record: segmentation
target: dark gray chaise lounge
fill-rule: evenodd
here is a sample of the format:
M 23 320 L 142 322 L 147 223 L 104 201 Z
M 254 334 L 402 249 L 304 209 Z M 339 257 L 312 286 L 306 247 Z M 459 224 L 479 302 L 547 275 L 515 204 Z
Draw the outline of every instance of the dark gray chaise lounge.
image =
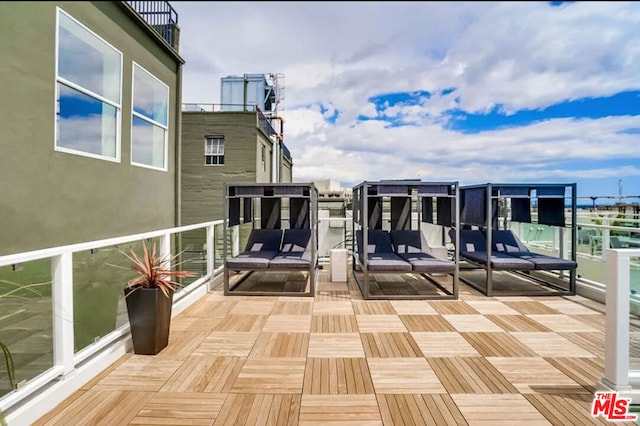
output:
M 270 261 L 276 257 L 280 250 L 283 231 L 279 229 L 252 229 L 244 251 L 233 257 L 227 257 L 225 262 L 227 269 L 236 270 L 249 270 L 266 269 L 270 266 Z
M 488 256 L 486 239 L 481 230 L 461 229 L 459 233 L 460 242 L 456 242 L 453 234 L 449 232 L 453 242 L 458 245 L 459 250 L 461 257 L 483 266 L 487 267 L 487 260 Z M 492 269 L 510 271 L 523 271 L 535 269 L 535 264 L 528 260 L 513 256 L 503 252 L 491 252 L 490 265 Z
M 412 270 L 412 265 L 394 252 L 390 234 L 385 230 L 368 230 L 368 236 L 367 259 L 366 263 L 368 271 L 388 271 L 407 272 Z M 363 234 L 362 230 L 356 230 L 356 238 L 360 262 L 364 265 L 365 263 L 363 243 Z
M 419 230 L 395 230 L 390 233 L 391 240 L 395 253 L 410 264 L 413 272 L 432 273 L 454 273 L 456 265 L 454 261 L 440 259 L 435 257 L 428 252 L 429 248 L 423 233 Z
M 280 250 L 274 258 L 269 261 L 269 269 L 304 270 L 309 269 L 311 262 L 311 229 L 285 229 L 284 235 Z
M 511 230 L 494 230 L 492 233 L 492 245 L 495 250 L 501 253 L 506 253 L 507 255 L 528 261 L 534 264 L 534 270 L 569 270 L 577 268 L 577 262 L 557 257 L 539 254 L 531 252 L 517 237 Z

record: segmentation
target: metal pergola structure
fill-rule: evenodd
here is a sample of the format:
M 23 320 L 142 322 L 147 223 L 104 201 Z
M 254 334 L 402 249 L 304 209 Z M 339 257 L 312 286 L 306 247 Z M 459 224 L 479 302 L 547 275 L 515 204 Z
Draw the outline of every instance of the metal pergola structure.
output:
M 475 227 L 484 230 L 487 246 L 487 263 L 480 265 L 462 257 L 472 269 L 485 269 L 486 273 L 484 286 L 461 275 L 462 281 L 489 296 L 497 295 L 494 291 L 494 271 L 491 260 L 493 243 L 491 230 L 508 229 L 509 222 L 532 223 L 559 227 L 559 258 L 576 261 L 577 253 L 577 185 L 573 183 L 488 183 L 460 187 L 461 220 L 460 224 L 461 228 Z M 514 274 L 528 281 L 546 287 L 546 291 L 517 290 L 498 293 L 502 296 L 576 295 L 577 270 L 574 268 L 569 270 L 560 270 L 555 276 L 548 271 L 532 270 L 534 271 L 499 270 L 508 274 Z M 537 219 L 532 214 L 534 198 L 537 203 Z M 570 223 L 566 224 L 565 215 L 566 208 L 570 214 Z M 567 229 L 570 233 L 568 242 L 566 235 Z M 462 266 L 460 270 L 470 269 Z M 568 271 L 569 276 L 567 281 L 566 275 Z
M 365 181 L 353 187 L 353 210 L 352 233 L 355 237 L 357 225 L 362 231 L 362 247 L 368 247 L 368 229 L 384 229 L 382 217 L 385 206 L 390 206 L 389 230 L 402 229 L 412 229 L 412 213 L 418 213 L 417 229 L 421 231 L 421 222 L 430 223 L 444 227 L 450 227 L 457 237 L 458 228 L 456 224 L 460 221 L 459 190 L 458 182 L 425 182 L 418 180 L 382 180 L 380 181 Z M 455 264 L 451 290 L 447 289 L 426 273 L 410 271 L 370 271 L 368 267 L 368 256 L 364 255 L 361 260 L 356 248 L 356 239 L 354 236 L 351 246 L 353 276 L 362 294 L 365 299 L 458 299 L 458 262 L 459 252 L 457 246 L 453 248 L 452 259 Z M 372 273 L 379 274 L 412 274 L 421 276 L 439 290 L 441 294 L 431 295 L 389 294 L 372 294 L 370 282 Z M 442 245 L 445 245 L 446 232 L 442 232 Z M 362 280 L 358 276 L 358 267 L 362 273 Z
M 224 187 L 223 208 L 224 213 L 223 230 L 224 272 L 224 290 L 226 295 L 305 296 L 314 297 L 315 289 L 318 264 L 317 248 L 318 244 L 317 226 L 318 206 L 318 191 L 313 183 L 226 183 Z M 252 223 L 252 229 L 311 229 L 310 256 L 311 261 L 307 270 L 308 285 L 305 291 L 272 291 L 234 290 L 255 271 L 283 271 L 293 272 L 301 269 L 280 266 L 276 267 L 270 266 L 265 269 L 242 269 L 246 272 L 231 287 L 230 280 L 230 269 L 227 265 L 227 260 L 229 256 L 228 237 L 229 228 L 240 225 L 242 223 Z M 283 209 L 288 210 L 288 223 L 283 222 Z M 281 202 L 288 198 L 288 206 Z

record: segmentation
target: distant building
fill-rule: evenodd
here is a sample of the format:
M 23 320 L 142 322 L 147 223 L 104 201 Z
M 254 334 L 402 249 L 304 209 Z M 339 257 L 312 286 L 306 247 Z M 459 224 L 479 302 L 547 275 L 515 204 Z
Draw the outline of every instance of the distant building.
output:
M 133 5 L 143 2 L 1 2 L 0 11 L 4 65 L 0 71 L 3 93 L 0 105 L 2 153 L 0 157 L 0 180 L 3 184 L 0 202 L 0 255 L 173 227 L 176 223 L 176 155 L 179 138 L 181 68 L 184 62 L 178 52 L 177 15 L 168 2 L 156 2 L 152 26 L 147 21 L 147 12 L 137 11 Z
M 270 97 L 274 89 L 268 85 L 264 75 L 251 74 L 253 85 L 244 84 L 242 77 L 231 79 L 223 78 L 222 100 L 230 103 L 222 104 L 184 104 L 182 112 L 181 207 L 181 224 L 190 224 L 223 218 L 223 186 L 225 182 L 291 182 L 293 163 L 291 155 L 283 140 L 283 122 L 274 110 L 264 111 L 260 107 L 275 108 L 275 94 L 270 102 L 265 103 L 262 95 Z M 261 96 L 248 96 L 239 89 L 248 88 Z M 230 89 L 226 89 L 225 81 L 230 81 Z M 255 105 L 256 99 L 263 101 L 260 105 Z
M 318 189 L 319 197 L 322 198 L 343 198 L 349 200 L 352 198 L 352 188 L 343 188 L 339 182 L 331 179 L 326 179 L 324 180 L 317 180 L 313 182 Z

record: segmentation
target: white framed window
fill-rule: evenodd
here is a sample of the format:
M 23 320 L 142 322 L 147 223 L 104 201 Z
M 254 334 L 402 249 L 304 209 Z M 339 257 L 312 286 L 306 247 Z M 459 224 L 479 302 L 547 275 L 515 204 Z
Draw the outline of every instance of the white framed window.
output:
M 132 109 L 131 160 L 131 164 L 143 167 L 166 171 L 167 169 L 168 145 L 169 87 L 149 72 L 134 62 L 133 66 Z
M 224 137 L 220 136 L 206 136 L 205 139 L 205 165 L 224 165 Z
M 95 158 L 116 162 L 120 161 L 121 101 L 122 85 L 122 53 L 81 23 L 57 7 L 56 24 L 56 91 L 55 150 Z
M 261 161 L 262 171 L 266 171 L 266 149 L 264 145 L 262 145 L 261 148 Z

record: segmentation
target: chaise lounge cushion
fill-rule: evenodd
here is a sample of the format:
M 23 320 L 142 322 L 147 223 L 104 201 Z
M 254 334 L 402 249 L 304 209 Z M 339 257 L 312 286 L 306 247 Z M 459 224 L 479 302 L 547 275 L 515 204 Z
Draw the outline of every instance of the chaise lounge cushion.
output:
M 390 234 L 394 250 L 402 259 L 410 263 L 413 271 L 418 272 L 431 273 L 449 273 L 455 271 L 455 263 L 451 261 L 437 258 L 429 253 L 429 248 L 423 233 L 418 230 L 393 230 Z
M 511 230 L 494 230 L 492 234 L 492 241 L 494 249 L 507 255 L 532 262 L 537 270 L 569 270 L 577 268 L 577 262 L 557 257 L 539 254 L 531 252 L 516 236 Z
M 269 263 L 269 268 L 290 269 L 308 269 L 311 263 L 311 229 L 285 229 L 284 234 L 282 248 L 274 258 Z
M 459 231 L 460 239 L 458 246 L 461 256 L 482 265 L 487 265 L 487 242 L 481 230 L 462 229 Z M 492 252 L 490 260 L 492 269 L 501 270 L 533 270 L 536 266 L 530 261 L 499 252 Z M 453 239 L 453 234 L 451 231 L 450 235 Z
M 236 256 L 227 258 L 225 262 L 227 268 L 239 270 L 267 269 L 271 260 L 278 254 L 282 237 L 282 230 L 276 229 L 253 229 L 250 234 L 245 250 Z
M 394 253 L 390 235 L 386 230 L 368 230 L 367 265 L 368 270 L 373 271 L 411 271 L 412 265 Z M 356 230 L 356 239 L 360 261 L 364 264 L 363 234 L 361 230 Z

